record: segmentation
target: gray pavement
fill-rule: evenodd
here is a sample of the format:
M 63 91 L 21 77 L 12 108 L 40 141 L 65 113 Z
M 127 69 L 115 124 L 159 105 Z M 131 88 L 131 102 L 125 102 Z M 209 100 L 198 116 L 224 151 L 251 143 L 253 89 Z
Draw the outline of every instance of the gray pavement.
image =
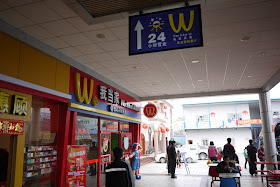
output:
M 184 165 L 180 168 L 176 168 L 177 179 L 171 179 L 167 172 L 166 164 L 162 163 L 152 163 L 145 165 L 140 168 L 140 174 L 143 178 L 140 180 L 136 180 L 136 187 L 177 187 L 189 186 L 192 187 L 205 187 L 210 186 L 211 181 L 211 177 L 208 176 L 208 171 L 207 160 L 200 160 L 195 163 L 190 163 L 189 166 L 190 174 L 187 174 Z M 244 159 L 243 155 L 239 155 L 240 164 L 242 168 L 241 186 L 246 187 L 266 187 L 266 182 L 262 183 L 260 176 L 250 176 L 248 166 L 247 164 L 247 169 L 244 168 Z M 216 181 L 218 182 L 214 182 L 213 187 L 217 187 L 220 186 L 220 182 Z

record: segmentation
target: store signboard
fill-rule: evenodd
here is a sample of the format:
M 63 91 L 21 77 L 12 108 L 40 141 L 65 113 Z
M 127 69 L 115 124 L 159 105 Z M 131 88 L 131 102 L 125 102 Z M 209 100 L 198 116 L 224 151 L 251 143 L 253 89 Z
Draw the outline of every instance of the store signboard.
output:
M 248 120 L 236 120 L 236 125 L 243 125 L 256 124 L 260 124 L 261 125 L 262 124 L 261 119 L 250 119 Z
M 111 161 L 111 155 L 102 155 L 101 158 L 101 164 L 110 163 Z
M 9 120 L 5 119 L 0 119 L 0 134 L 13 135 L 23 135 L 24 131 L 24 121 Z
M 32 97 L 31 95 L 18 92 L 1 88 L 0 89 L 0 117 L 4 119 L 21 120 L 26 121 L 30 121 L 31 113 Z
M 67 160 L 66 187 L 86 187 L 86 172 L 87 152 L 87 147 L 84 145 L 68 145 L 67 148 Z
M 156 116 L 157 112 L 157 107 L 153 104 L 149 103 L 151 104 L 147 104 L 144 108 L 143 110 L 144 114 L 147 118 L 152 118 Z
M 69 101 L 69 107 L 72 109 L 84 110 L 101 114 L 129 120 L 137 122 L 141 122 L 141 115 L 140 110 L 141 102 L 135 98 L 123 92 L 118 90 L 113 87 L 78 70 L 71 68 L 70 73 L 70 82 L 69 93 L 72 97 Z
M 138 15 L 129 17 L 129 55 L 168 50 L 186 48 L 203 46 L 202 29 L 201 14 L 201 10 L 200 5 L 195 5 L 182 8 L 175 9 L 157 12 L 146 14 Z

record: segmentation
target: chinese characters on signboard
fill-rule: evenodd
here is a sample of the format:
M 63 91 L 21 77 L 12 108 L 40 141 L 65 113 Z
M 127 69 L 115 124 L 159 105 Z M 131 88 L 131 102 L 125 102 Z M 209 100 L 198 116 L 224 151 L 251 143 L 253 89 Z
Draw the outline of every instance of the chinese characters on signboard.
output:
M 86 171 L 87 151 L 87 147 L 83 145 L 68 145 L 67 148 L 67 165 L 66 182 L 66 186 L 69 187 L 79 186 L 80 187 L 85 187 L 86 185 Z
M 24 121 L 18 121 L 12 120 L 0 119 L 0 134 L 13 135 L 23 135 L 24 129 Z
M 117 104 L 121 106 L 135 111 L 138 112 L 140 111 L 140 108 L 133 104 L 129 103 L 122 99 L 119 99 L 119 93 L 116 91 L 114 91 L 110 88 L 105 87 L 107 86 L 100 85 L 99 88 L 99 99 L 106 101 L 107 101 L 113 104 Z M 122 111 L 118 111 L 118 113 L 122 113 Z
M 28 98 L 23 96 L 16 95 L 12 95 L 12 103 L 10 107 L 9 104 L 9 100 L 11 95 L 7 93 L 0 91 L 0 113 L 9 113 L 10 110 L 10 114 L 21 115 L 27 116 L 27 112 Z
M 32 96 L 28 94 L 18 92 L 11 90 L 0 88 L 0 118 L 4 119 L 8 119 L 24 121 L 29 121 L 30 119 L 31 108 L 32 102 Z
M 98 98 L 92 93 L 94 93 L 93 88 L 94 90 L 94 80 L 92 79 L 89 80 L 89 91 L 88 88 L 88 80 L 87 78 L 83 78 L 83 89 L 81 89 L 82 84 L 81 81 L 80 73 L 75 73 L 75 92 L 78 103 L 82 103 L 89 104 L 91 101 L 93 106 L 96 106 L 98 103 Z M 119 98 L 120 96 L 119 92 L 113 90 L 103 85 L 99 85 L 98 91 L 99 95 L 99 99 L 114 104 L 139 112 L 140 108 L 135 105 L 124 100 Z M 113 112 L 121 113 L 124 114 L 124 111 L 117 108 L 112 108 Z M 111 109 L 110 107 L 109 110 Z
M 195 5 L 176 9 L 133 16 L 129 16 L 129 55 L 151 52 L 183 48 L 203 46 L 202 29 L 201 16 L 201 12 L 200 5 Z

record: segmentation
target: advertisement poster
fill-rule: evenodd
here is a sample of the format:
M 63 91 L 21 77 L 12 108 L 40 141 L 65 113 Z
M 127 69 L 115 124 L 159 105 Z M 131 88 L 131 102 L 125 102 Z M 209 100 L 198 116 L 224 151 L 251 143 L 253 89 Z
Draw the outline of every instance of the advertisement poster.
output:
M 66 183 L 66 187 L 86 187 L 86 171 L 87 151 L 87 147 L 84 145 L 68 145 L 67 148 L 67 158 Z

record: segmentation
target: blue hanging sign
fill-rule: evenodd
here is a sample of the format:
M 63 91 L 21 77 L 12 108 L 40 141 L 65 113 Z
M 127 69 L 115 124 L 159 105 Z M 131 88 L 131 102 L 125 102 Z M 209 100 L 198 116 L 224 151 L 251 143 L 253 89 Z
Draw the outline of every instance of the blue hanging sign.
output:
M 201 15 L 201 10 L 200 5 L 196 5 L 187 7 L 152 13 L 134 16 L 129 16 L 129 55 L 133 55 L 138 54 L 152 52 L 175 49 L 195 47 L 203 46 L 202 30 Z

